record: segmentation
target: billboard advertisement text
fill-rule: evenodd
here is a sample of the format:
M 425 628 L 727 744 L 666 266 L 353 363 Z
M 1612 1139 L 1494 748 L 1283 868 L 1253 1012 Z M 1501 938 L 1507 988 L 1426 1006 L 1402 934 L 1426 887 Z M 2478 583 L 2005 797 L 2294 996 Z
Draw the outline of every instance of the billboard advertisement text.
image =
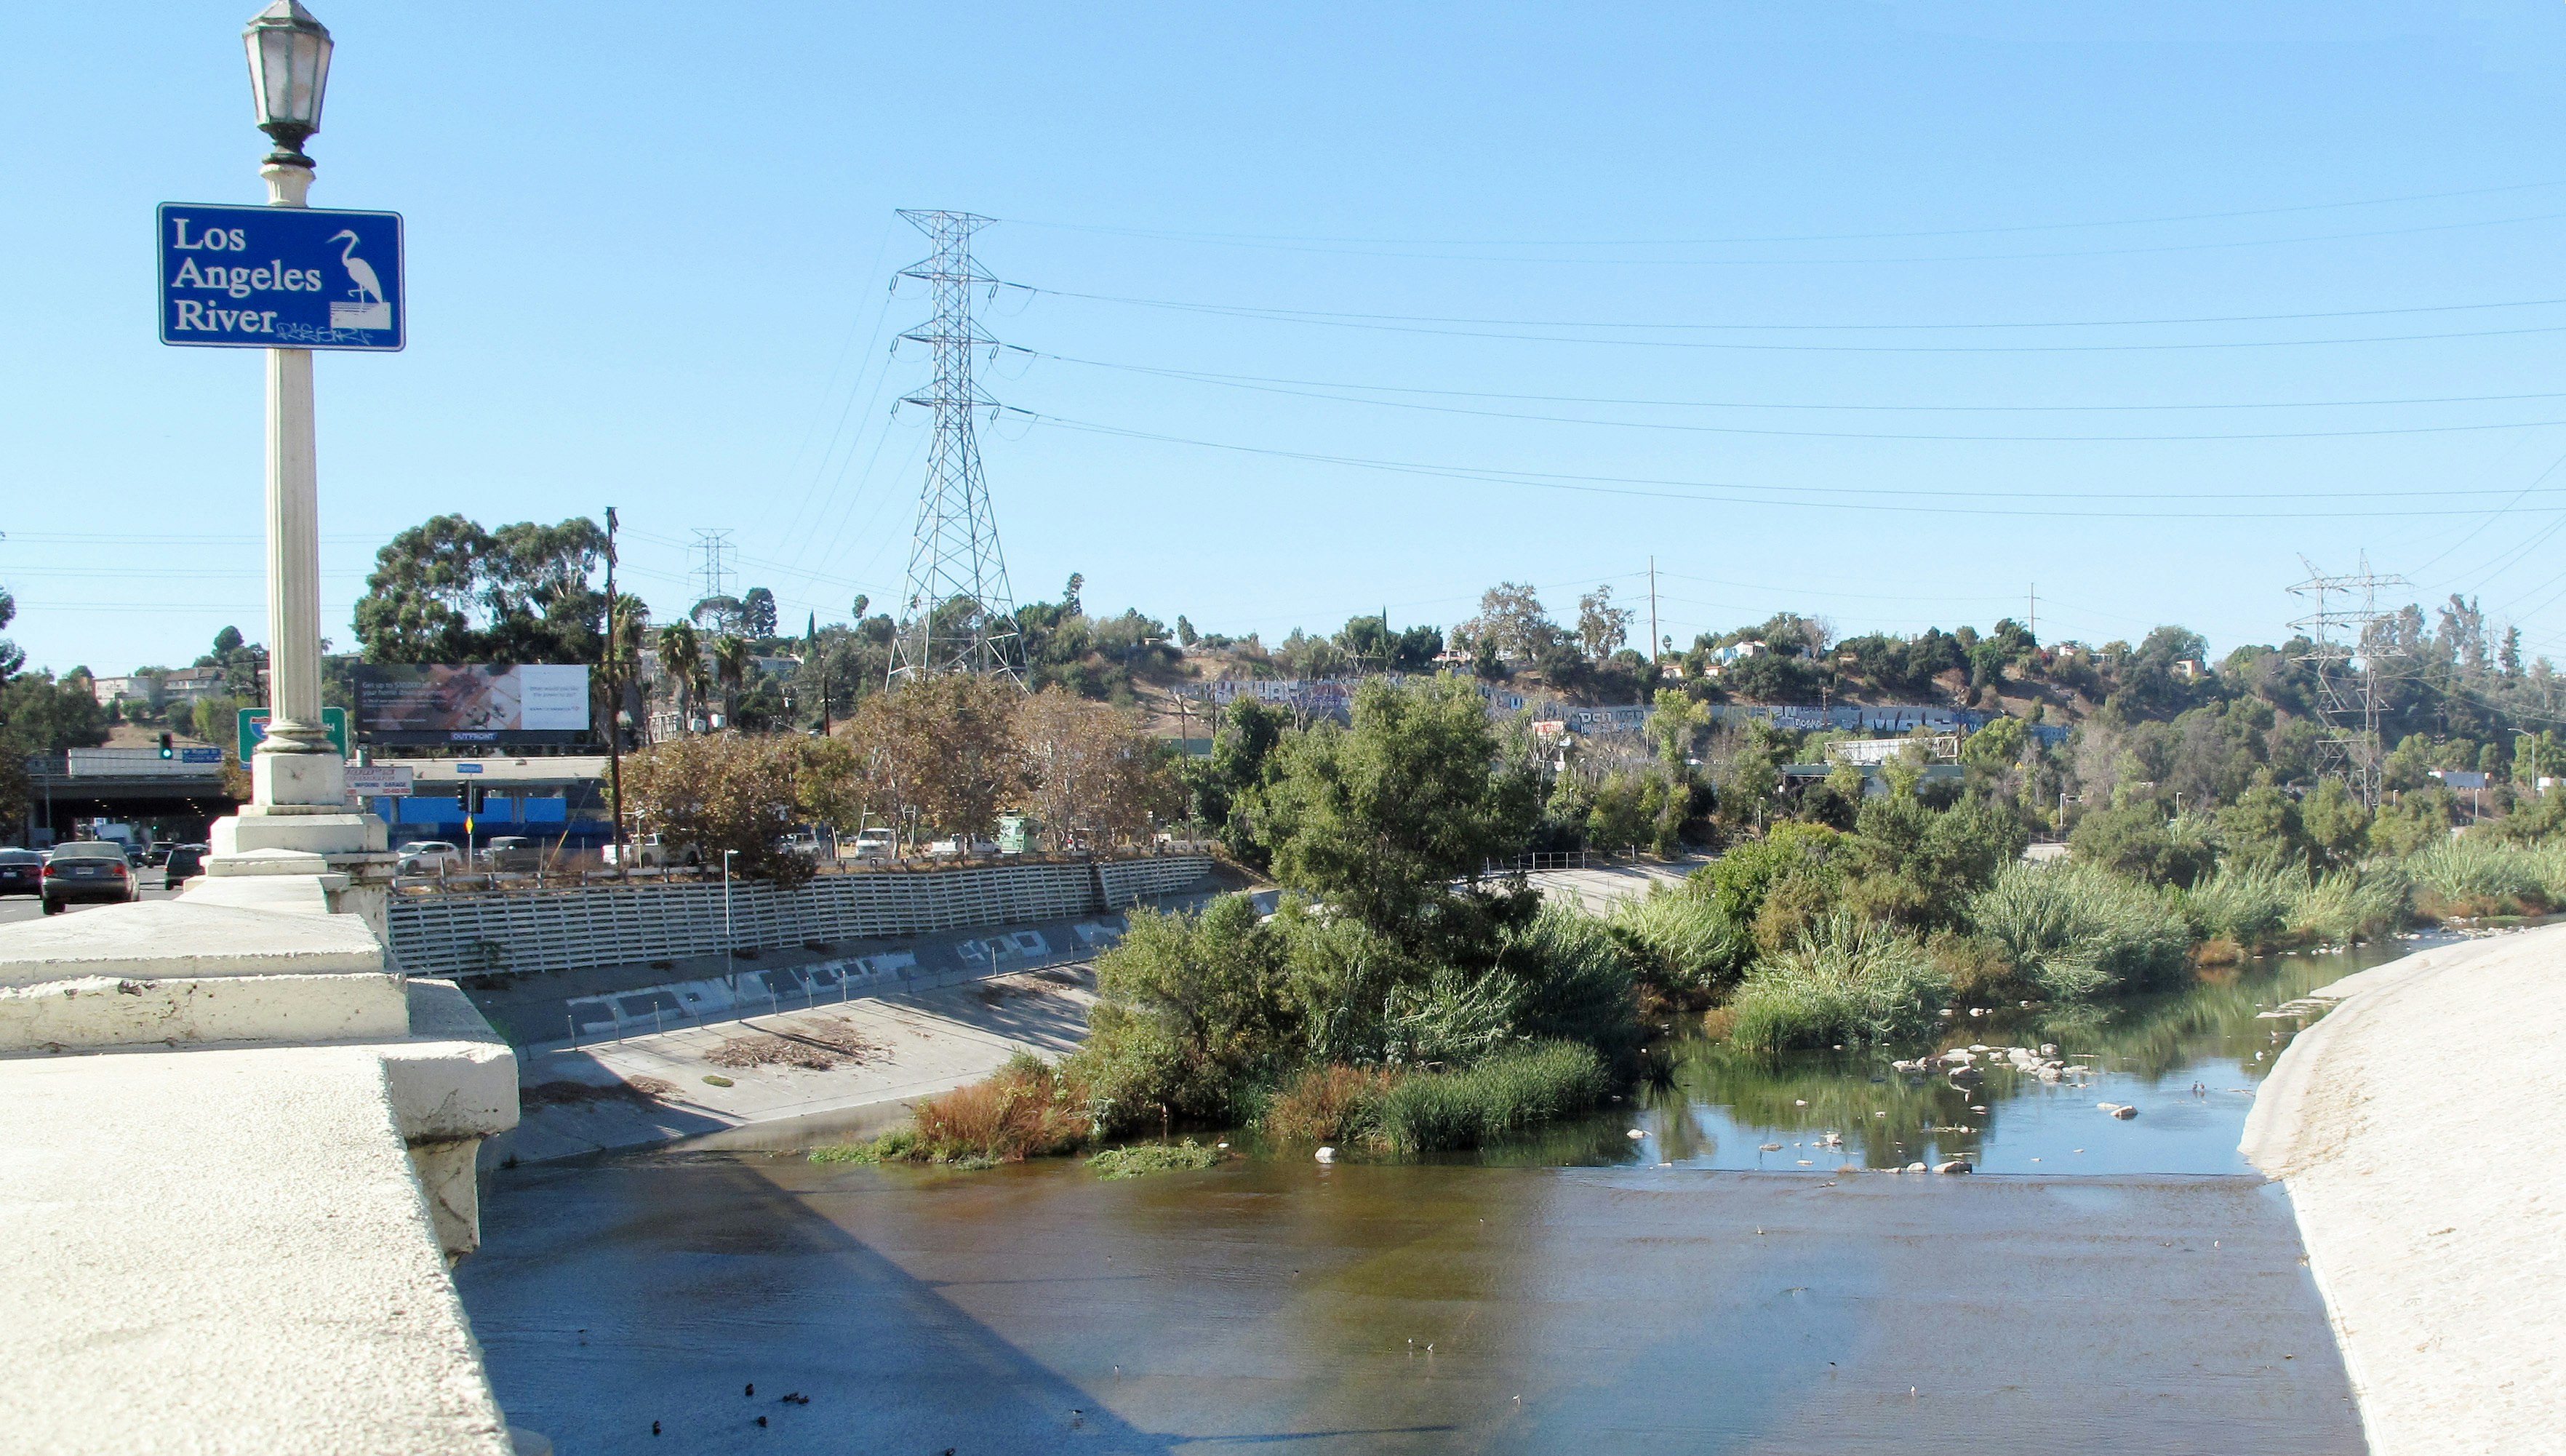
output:
M 588 738 L 590 726 L 589 668 L 584 665 L 524 664 L 509 666 L 442 664 L 363 664 L 356 667 L 354 685 L 360 738 L 366 742 L 388 745 L 573 743 Z

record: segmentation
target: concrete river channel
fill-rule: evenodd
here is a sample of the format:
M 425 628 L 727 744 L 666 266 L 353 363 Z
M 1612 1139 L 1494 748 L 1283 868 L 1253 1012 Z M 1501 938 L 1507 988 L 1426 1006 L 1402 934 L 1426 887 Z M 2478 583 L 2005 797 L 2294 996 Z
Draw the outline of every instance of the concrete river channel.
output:
M 2346 953 L 2261 960 L 2183 993 L 2072 1015 L 2006 1011 L 1953 1019 L 1944 1043 L 1997 1049 L 1975 1081 L 1894 1068 L 1925 1047 L 1755 1060 L 1701 1038 L 1669 1042 L 1670 1076 L 1590 1120 L 1464 1159 L 1317 1164 L 1306 1151 L 1254 1150 L 1213 1169 L 1107 1182 L 1067 1159 L 970 1173 L 829 1165 L 773 1154 L 621 1154 L 499 1171 L 484 1198 L 484 1249 L 457 1270 L 463 1296 L 509 1417 L 575 1452 L 1174 1453 L 1729 1452 L 2351 1453 L 2365 1449 L 2348 1383 L 2285 1197 L 2235 1152 L 2253 1091 L 2300 1021 L 2260 1015 L 2308 990 L 2419 947 L 2395 940 Z M 2000 1049 L 2048 1044 L 2090 1075 L 2049 1082 L 2010 1066 Z M 1957 1158 L 1970 1176 L 1892 1171 Z

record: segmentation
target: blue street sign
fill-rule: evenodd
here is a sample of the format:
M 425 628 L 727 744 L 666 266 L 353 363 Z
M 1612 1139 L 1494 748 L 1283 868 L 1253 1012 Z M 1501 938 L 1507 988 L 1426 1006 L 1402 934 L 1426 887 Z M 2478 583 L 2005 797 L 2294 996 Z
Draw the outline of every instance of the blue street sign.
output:
M 158 206 L 159 338 L 164 345 L 391 352 L 404 347 L 406 336 L 401 217 L 394 213 L 164 202 Z

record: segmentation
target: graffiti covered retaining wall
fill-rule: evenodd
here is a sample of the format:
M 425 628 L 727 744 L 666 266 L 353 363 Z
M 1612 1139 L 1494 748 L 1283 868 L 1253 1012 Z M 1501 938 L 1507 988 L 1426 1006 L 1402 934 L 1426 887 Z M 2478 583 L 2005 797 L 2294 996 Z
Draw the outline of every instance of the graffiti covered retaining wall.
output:
M 730 887 L 731 945 L 741 949 L 872 940 L 982 925 L 1026 924 L 1124 908 L 1149 896 L 1198 887 L 1211 871 L 1207 855 L 1174 855 L 1122 861 L 1011 864 L 911 872 L 890 871 L 820 876 L 792 889 L 743 880 Z M 556 971 L 719 953 L 724 947 L 724 887 L 718 880 L 534 888 L 393 897 L 386 911 L 394 962 L 407 975 Z

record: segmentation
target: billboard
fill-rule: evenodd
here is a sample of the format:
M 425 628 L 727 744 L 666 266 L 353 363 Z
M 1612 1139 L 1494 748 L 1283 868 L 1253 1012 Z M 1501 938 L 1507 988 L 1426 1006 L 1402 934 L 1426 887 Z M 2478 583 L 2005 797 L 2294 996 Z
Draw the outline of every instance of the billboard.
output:
M 557 744 L 585 741 L 591 728 L 589 668 L 584 665 L 360 664 L 355 668 L 354 685 L 359 736 L 364 742 L 391 745 L 486 744 Z

